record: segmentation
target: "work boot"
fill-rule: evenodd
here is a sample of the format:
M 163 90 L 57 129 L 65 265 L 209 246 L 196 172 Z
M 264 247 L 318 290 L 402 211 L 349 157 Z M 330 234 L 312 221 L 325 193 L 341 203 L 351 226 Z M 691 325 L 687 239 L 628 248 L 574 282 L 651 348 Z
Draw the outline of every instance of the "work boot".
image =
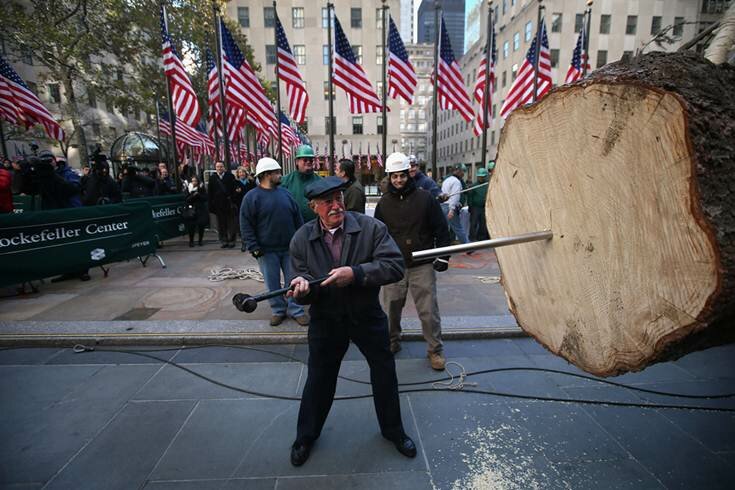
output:
M 305 314 L 295 317 L 294 318 L 294 319 L 298 324 L 299 325 L 304 327 L 309 326 L 309 317 Z
M 395 354 L 401 351 L 402 349 L 400 342 L 396 341 L 390 343 L 390 351 L 394 354 Z
M 286 315 L 272 315 L 270 322 L 271 327 L 272 326 L 277 326 L 281 324 L 284 320 L 286 317 Z
M 446 361 L 443 352 L 429 352 L 428 357 L 432 368 L 435 370 L 441 371 L 445 369 Z

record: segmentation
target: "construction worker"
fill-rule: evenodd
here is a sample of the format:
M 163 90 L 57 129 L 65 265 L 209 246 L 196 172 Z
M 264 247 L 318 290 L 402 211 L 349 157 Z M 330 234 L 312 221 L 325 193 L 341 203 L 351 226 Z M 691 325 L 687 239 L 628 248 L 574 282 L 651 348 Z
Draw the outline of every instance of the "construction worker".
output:
M 471 241 L 489 240 L 485 216 L 485 206 L 488 188 L 487 183 L 488 172 L 486 168 L 479 168 L 477 171 L 477 179 L 470 187 L 472 188 L 467 192 L 468 196 L 467 199 L 470 216 L 469 237 Z
M 409 289 L 421 321 L 423 336 L 427 343 L 427 356 L 433 369 L 442 370 L 446 367 L 441 336 L 441 322 L 437 300 L 436 271 L 446 271 L 448 267 L 448 256 L 439 259 L 413 260 L 411 252 L 449 245 L 448 227 L 439 203 L 428 191 L 418 188 L 409 174 L 409 160 L 402 152 L 391 153 L 386 160 L 386 171 L 389 177 L 388 190 L 380 199 L 375 210 L 375 218 L 384 222 L 401 251 L 406 267 L 406 272 L 400 281 L 383 286 L 384 302 L 388 311 L 390 350 L 395 353 L 401 350 L 400 342 L 401 332 L 401 316 Z
M 316 217 L 316 215 L 309 206 L 308 201 L 305 196 L 304 191 L 306 186 L 321 179 L 314 171 L 314 161 L 315 155 L 313 149 L 310 145 L 303 144 L 296 149 L 295 162 L 297 169 L 291 172 L 282 179 L 282 187 L 289 191 L 297 202 L 303 218 L 304 222 L 308 222 Z

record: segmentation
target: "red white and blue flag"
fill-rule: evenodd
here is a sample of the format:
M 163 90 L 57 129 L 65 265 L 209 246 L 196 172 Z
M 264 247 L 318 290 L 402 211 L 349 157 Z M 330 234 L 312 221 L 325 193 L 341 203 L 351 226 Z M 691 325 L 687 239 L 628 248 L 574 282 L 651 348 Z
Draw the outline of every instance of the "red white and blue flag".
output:
M 410 104 L 412 103 L 417 84 L 417 79 L 415 71 L 409 59 L 405 46 L 393 21 L 392 16 L 389 16 L 389 44 L 388 79 L 388 93 L 392 98 L 396 99 L 400 96 Z
M 501 110 L 500 116 L 505 119 L 516 107 L 533 102 L 533 95 L 537 49 L 537 36 L 533 41 L 521 66 L 517 76 L 507 95 Z M 541 98 L 552 88 L 551 63 L 549 43 L 543 18 L 540 26 L 541 32 L 541 46 L 538 67 L 537 95 L 536 100 Z
M 305 87 L 305 84 L 298 69 L 297 63 L 290 48 L 285 32 L 278 16 L 276 16 L 276 35 L 279 66 L 278 67 L 278 76 L 286 85 L 286 91 L 289 101 L 289 112 L 291 117 L 296 123 L 300 124 L 304 122 L 309 101 L 309 97 Z
M 4 58 L 0 57 L 0 117 L 16 125 L 22 125 L 29 128 L 37 124 L 41 124 L 49 138 L 63 142 L 65 134 L 63 130 L 53 117 L 48 110 Z
M 160 20 L 162 39 L 162 52 L 164 69 L 177 119 L 192 127 L 197 125 L 201 117 L 201 113 L 197 96 L 182 62 L 178 56 L 173 42 L 169 34 L 165 16 L 165 7 L 161 6 Z
M 358 63 L 354 52 L 346 37 L 336 16 L 334 17 L 335 45 L 333 83 L 344 90 L 348 97 L 350 113 L 355 114 L 359 113 L 382 112 L 382 105 L 364 70 Z
M 477 78 L 473 94 L 475 99 L 480 105 L 480 109 L 477 114 L 474 122 L 473 131 L 476 136 L 480 136 L 483 130 L 484 112 L 485 106 L 488 112 L 487 121 L 485 128 L 489 128 L 492 120 L 492 113 L 490 109 L 492 101 L 492 94 L 496 83 L 495 76 L 495 68 L 497 59 L 496 40 L 494 33 L 494 25 L 493 27 L 493 39 L 491 51 L 490 68 L 488 78 L 487 61 L 487 57 L 483 56 L 477 72 Z M 483 104 L 486 80 L 488 84 L 487 90 L 488 98 L 487 104 Z
M 585 50 L 586 27 L 583 22 L 582 28 L 580 31 L 569 68 L 566 74 L 565 80 L 565 84 L 574 82 L 582 78 L 585 64 L 588 71 L 589 69 L 588 56 Z
M 439 98 L 439 104 L 442 109 L 457 110 L 465 121 L 471 122 L 474 116 L 473 110 L 471 106 L 471 102 L 467 92 L 459 66 L 454 56 L 446 27 L 442 16 L 440 39 L 438 69 L 438 77 L 437 90 Z

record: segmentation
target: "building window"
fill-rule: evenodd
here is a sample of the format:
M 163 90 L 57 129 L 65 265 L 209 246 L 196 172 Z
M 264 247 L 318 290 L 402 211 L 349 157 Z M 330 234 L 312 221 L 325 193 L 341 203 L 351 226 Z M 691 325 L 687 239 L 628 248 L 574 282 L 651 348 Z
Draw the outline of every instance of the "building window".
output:
M 491 133 L 491 146 L 494 146 L 495 144 L 495 130 L 492 130 Z
M 356 117 L 352 117 L 352 133 L 355 134 L 363 134 L 363 120 L 362 116 L 354 116 Z
M 383 120 L 381 115 L 377 116 L 377 134 L 383 134 Z
M 635 35 L 637 30 L 637 16 L 627 16 L 626 25 L 626 34 L 629 35 Z
M 98 123 L 92 123 L 92 127 L 93 133 L 96 138 L 100 138 L 101 136 L 101 131 L 100 124 Z
M 509 52 L 509 41 L 505 41 L 503 44 L 503 58 L 506 59 L 508 58 Z
M 323 8 L 321 9 L 322 15 L 322 28 L 325 29 L 329 27 L 329 21 L 328 8 Z
M 621 60 L 626 61 L 630 61 L 633 55 L 633 51 L 624 51 L 622 56 Z
M 556 68 L 558 66 L 559 60 L 559 49 L 551 49 L 550 51 L 551 65 L 552 68 Z
M 52 103 L 56 103 L 56 104 L 60 103 L 60 91 L 59 84 L 57 83 L 51 83 L 49 84 L 48 85 L 49 95 L 49 99 Z
M 354 28 L 362 28 L 362 9 L 360 8 L 351 8 L 351 27 Z
M 88 105 L 92 108 L 96 108 L 97 106 L 95 94 L 93 90 L 92 89 L 88 89 L 87 95 L 88 99 Z
M 383 63 L 383 47 L 382 45 L 378 45 L 377 47 L 376 45 L 376 64 L 378 65 L 382 65 Z
M 117 80 L 119 81 L 123 81 L 123 71 L 119 69 L 118 69 L 116 73 Z
M 597 53 L 597 61 L 596 68 L 599 68 L 607 64 L 607 50 L 599 50 Z
M 33 64 L 32 50 L 27 46 L 22 46 L 20 47 L 21 57 L 21 61 L 26 64 L 30 65 L 34 65 Z
M 268 28 L 269 27 L 275 27 L 275 12 L 273 7 L 264 7 L 264 27 Z
M 304 7 L 293 7 L 292 10 L 292 23 L 294 29 L 304 29 Z
M 661 16 L 653 16 L 652 18 L 651 29 L 650 34 L 655 36 L 656 35 L 660 32 L 661 28 L 662 18 Z
M 376 29 L 378 30 L 382 30 L 382 8 L 376 8 Z
M 301 65 L 305 65 L 306 64 L 305 59 L 305 45 L 293 45 L 293 54 L 297 64 Z
M 266 64 L 270 65 L 274 65 L 276 62 L 277 53 L 276 46 L 274 45 L 268 44 L 265 46 L 266 60 Z
M 507 0 L 503 0 L 502 5 L 502 11 L 503 15 L 505 15 L 507 11 Z
M 492 107 L 492 117 L 495 118 L 497 117 L 497 104 L 493 104 Z
M 562 13 L 553 13 L 552 15 L 551 32 L 561 32 L 562 28 L 562 17 L 563 19 Z
M 250 26 L 249 11 L 249 7 L 238 7 L 237 10 L 238 21 L 240 26 L 244 28 L 249 28 Z
M 377 83 L 376 81 L 376 92 L 378 97 L 382 99 L 383 87 L 382 81 L 378 81 Z
M 117 128 L 114 126 L 108 126 L 109 132 L 112 138 L 116 138 L 117 136 Z
M 3 35 L 1 33 L 0 36 L 0 54 L 4 54 L 3 55 L 7 54 L 7 52 L 5 40 Z
M 328 65 L 329 63 L 329 58 L 330 54 L 328 45 L 323 45 L 322 53 L 323 55 L 323 65 Z
M 330 82 L 327 81 L 323 82 L 323 86 L 324 100 L 329 100 L 329 83 Z M 334 85 L 332 88 L 332 100 L 335 100 L 335 96 Z
M 576 14 L 575 17 L 575 24 L 574 31 L 575 33 L 579 33 L 582 29 L 582 28 L 584 21 L 584 14 Z
M 684 17 L 675 17 L 674 20 L 673 35 L 676 36 L 681 37 L 683 34 L 683 29 L 685 21 Z
M 519 50 L 520 46 L 520 33 L 516 32 L 513 36 L 513 50 L 514 52 Z
M 325 116 L 325 133 L 330 134 L 328 133 L 336 132 L 336 116 L 333 116 L 331 122 L 331 129 L 330 126 L 330 120 L 329 116 Z
M 600 20 L 600 31 L 599 29 L 600 34 L 609 34 L 611 30 L 611 15 L 603 14 L 605 15 L 601 15 Z
M 354 55 L 358 64 L 362 64 L 362 46 L 360 45 L 353 45 L 352 47 Z
M 511 71 L 512 75 L 512 81 L 515 81 L 516 78 L 518 73 L 518 64 L 514 64 L 512 67 Z
M 502 87 L 506 87 L 507 83 L 507 72 L 505 71 L 503 71 L 502 76 Z
M 307 134 L 308 134 L 308 117 L 304 117 L 304 119 L 303 123 L 299 124 L 298 123 L 298 128 L 302 133 Z
M 528 21 L 525 26 L 525 40 L 526 42 L 530 42 L 532 38 L 533 34 L 532 33 L 533 25 L 532 21 Z

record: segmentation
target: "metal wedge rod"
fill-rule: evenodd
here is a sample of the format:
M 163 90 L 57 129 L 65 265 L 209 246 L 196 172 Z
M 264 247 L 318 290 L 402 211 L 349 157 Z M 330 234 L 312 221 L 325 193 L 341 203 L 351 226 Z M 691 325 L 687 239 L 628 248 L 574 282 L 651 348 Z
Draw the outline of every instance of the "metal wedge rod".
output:
M 553 232 L 549 230 L 540 231 L 493 239 L 463 244 L 418 251 L 411 254 L 413 260 L 434 258 L 489 248 L 494 248 L 522 243 L 543 240 L 550 240 L 553 236 Z

